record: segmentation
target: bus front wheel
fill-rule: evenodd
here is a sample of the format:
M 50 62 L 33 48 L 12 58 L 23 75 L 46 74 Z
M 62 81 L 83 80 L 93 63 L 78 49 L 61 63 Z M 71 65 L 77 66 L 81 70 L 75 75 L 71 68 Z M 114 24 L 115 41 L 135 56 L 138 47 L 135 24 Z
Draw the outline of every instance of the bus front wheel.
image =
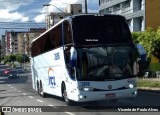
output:
M 68 99 L 68 97 L 65 84 L 63 84 L 62 87 L 62 96 L 67 105 L 72 105 L 74 103 L 72 101 Z

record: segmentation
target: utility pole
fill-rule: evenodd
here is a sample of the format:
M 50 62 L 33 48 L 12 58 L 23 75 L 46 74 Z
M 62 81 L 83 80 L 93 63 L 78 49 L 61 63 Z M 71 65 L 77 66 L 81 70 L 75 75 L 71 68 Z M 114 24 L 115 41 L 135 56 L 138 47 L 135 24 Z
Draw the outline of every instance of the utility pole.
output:
M 87 14 L 88 13 L 87 10 L 87 0 L 85 0 L 85 13 Z

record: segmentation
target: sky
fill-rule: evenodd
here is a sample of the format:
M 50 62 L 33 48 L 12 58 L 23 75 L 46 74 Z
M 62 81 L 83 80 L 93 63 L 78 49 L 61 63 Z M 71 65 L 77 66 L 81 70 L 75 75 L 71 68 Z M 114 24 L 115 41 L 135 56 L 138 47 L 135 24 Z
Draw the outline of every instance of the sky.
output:
M 84 1 L 86 0 L 0 0 L 0 37 L 1 39 L 1 35 L 5 34 L 5 31 L 8 30 L 15 30 L 12 28 L 16 28 L 17 31 L 26 31 L 29 26 L 32 27 L 41 27 L 43 28 L 45 24 L 44 22 L 45 16 L 48 12 L 61 12 L 59 9 L 61 9 L 63 12 L 67 5 L 76 3 L 77 4 L 82 4 L 83 10 L 84 13 Z M 88 0 L 88 12 L 91 13 L 98 13 L 98 1 L 100 0 Z M 45 4 L 50 4 L 54 5 L 54 6 L 48 6 L 50 7 L 44 6 L 43 5 Z M 22 29 L 22 28 L 26 28 L 27 29 Z M 56 8 L 60 8 L 58 9 Z

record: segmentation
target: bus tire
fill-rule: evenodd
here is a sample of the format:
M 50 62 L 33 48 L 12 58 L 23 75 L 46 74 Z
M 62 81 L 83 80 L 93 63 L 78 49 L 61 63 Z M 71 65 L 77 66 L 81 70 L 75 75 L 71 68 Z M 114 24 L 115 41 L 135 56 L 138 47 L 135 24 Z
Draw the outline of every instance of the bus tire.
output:
M 69 100 L 67 96 L 67 93 L 65 84 L 63 82 L 62 87 L 62 95 L 63 99 L 66 103 L 68 105 L 73 105 L 73 101 Z
M 47 95 L 44 91 L 42 83 L 40 83 L 39 92 L 40 96 L 44 98 L 48 96 Z
M 40 91 L 39 82 L 37 82 L 37 91 L 38 95 L 40 95 Z

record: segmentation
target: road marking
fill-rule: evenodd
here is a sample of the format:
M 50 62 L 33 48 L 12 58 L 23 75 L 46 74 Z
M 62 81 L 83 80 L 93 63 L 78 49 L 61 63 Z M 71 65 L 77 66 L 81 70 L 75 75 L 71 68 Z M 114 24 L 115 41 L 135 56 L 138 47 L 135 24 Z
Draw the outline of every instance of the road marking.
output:
M 23 95 L 28 95 L 25 93 L 23 93 Z
M 12 86 L 11 88 L 13 88 Z
M 53 108 L 57 108 L 59 107 L 53 106 Z
M 59 108 L 55 106 L 56 105 L 48 104 L 48 106 L 52 106 L 54 108 Z
M 31 98 L 33 98 L 35 97 L 29 96 L 27 97 Z
M 70 112 L 64 112 L 70 115 L 76 115 Z
M 49 104 L 48 106 L 54 106 L 50 104 Z
M 140 93 L 153 95 L 160 95 L 160 94 L 156 93 L 148 92 L 140 92 Z
M 43 101 L 41 100 L 36 100 L 39 102 L 43 103 Z
M 20 90 L 17 92 L 22 92 Z

